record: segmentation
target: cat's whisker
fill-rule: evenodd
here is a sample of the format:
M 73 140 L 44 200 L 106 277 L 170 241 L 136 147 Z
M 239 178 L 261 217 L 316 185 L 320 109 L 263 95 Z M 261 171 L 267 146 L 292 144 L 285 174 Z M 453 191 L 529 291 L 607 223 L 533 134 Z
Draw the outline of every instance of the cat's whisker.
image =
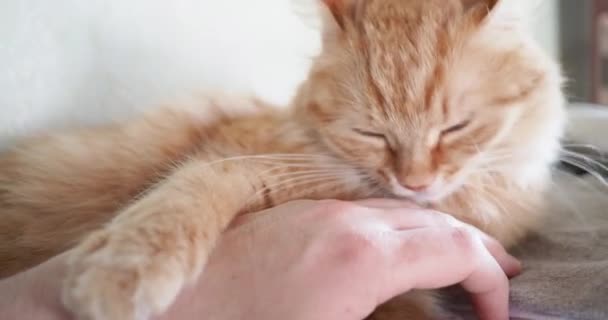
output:
M 351 170 L 344 170 L 340 171 L 331 171 L 323 173 L 311 173 L 310 176 L 314 178 L 315 177 L 335 177 L 338 179 L 343 179 L 348 177 L 353 178 L 363 179 L 365 177 L 361 173 Z M 289 179 L 285 180 L 279 181 L 277 185 L 280 185 L 287 184 L 291 181 Z M 293 178 L 301 179 L 303 177 L 299 175 Z M 289 175 L 287 175 L 280 177 L 285 179 L 285 177 L 289 177 Z M 276 186 L 276 185 L 272 186 L 266 186 L 269 188 Z M 277 179 L 276 177 L 268 177 L 270 178 Z
M 329 156 L 299 155 L 293 156 L 288 154 L 286 155 L 281 155 L 277 156 L 273 155 L 260 155 L 240 156 L 221 159 L 210 162 L 205 165 L 210 166 L 221 164 L 230 161 L 251 161 L 257 163 L 264 164 L 273 167 L 268 170 L 270 171 L 279 170 L 282 168 L 307 168 L 335 170 L 350 168 L 346 165 L 338 163 L 324 163 L 318 160 L 329 162 L 326 160 L 335 161 L 335 159 Z
M 567 154 L 572 154 L 580 156 L 584 156 L 584 155 L 579 153 L 574 150 L 568 149 L 563 147 L 563 146 L 560 148 L 560 152 Z M 580 148 L 582 149 L 594 151 L 599 152 L 597 153 L 601 155 L 602 151 L 597 148 L 590 145 L 588 146 L 583 147 L 585 148 Z
M 517 159 L 522 155 L 514 153 L 511 151 L 507 151 L 505 152 L 492 152 L 485 155 L 481 156 L 476 165 L 480 168 L 486 168 L 490 167 L 500 169 L 504 168 L 508 168 L 513 165 L 512 160 Z
M 600 162 L 586 156 L 574 153 L 568 154 L 561 154 L 560 160 L 566 162 L 566 160 L 576 161 L 580 164 L 583 164 L 587 167 L 581 169 L 588 171 L 597 171 L 597 169 L 601 169 L 604 173 L 608 173 L 608 167 Z
M 270 173 L 276 171 L 293 169 L 291 170 L 295 170 L 312 169 L 323 170 L 348 170 L 353 168 L 347 165 L 335 164 L 336 165 L 328 164 L 318 164 L 320 165 L 312 164 L 304 164 L 282 163 L 277 163 L 275 164 L 268 164 L 273 166 L 272 167 L 258 174 L 262 176 Z
M 268 160 L 279 161 L 277 160 L 286 161 L 300 161 L 323 160 L 334 160 L 334 157 L 319 154 L 315 155 L 311 154 L 262 154 L 258 155 L 237 156 L 220 159 L 208 162 L 206 165 L 210 166 L 222 163 L 226 161 L 234 161 L 253 160 L 257 160 L 261 161 Z
M 282 170 L 287 170 L 292 169 L 293 171 L 289 173 L 285 173 L 280 176 L 282 178 L 310 173 L 320 174 L 323 173 L 330 173 L 335 174 L 344 171 L 352 170 L 352 167 L 341 163 L 319 163 L 311 160 L 330 160 L 335 161 L 335 158 L 323 155 L 305 154 L 260 154 L 258 155 L 238 156 L 220 159 L 209 162 L 205 165 L 210 166 L 221 164 L 230 161 L 253 161 L 257 163 L 262 163 L 271 167 L 267 170 L 263 171 L 258 175 L 267 175 L 272 172 Z M 171 169 L 164 172 L 158 171 L 157 176 L 157 181 L 163 181 L 171 176 L 175 170 L 182 166 L 185 161 L 178 161 L 172 160 L 168 165 Z M 134 197 L 134 201 L 142 197 L 150 191 L 155 186 L 152 186 L 144 190 Z M 268 178 L 278 178 L 271 175 Z
M 608 187 L 608 181 L 598 172 L 594 170 L 584 163 L 582 163 L 575 159 L 571 159 L 563 158 L 560 160 L 563 161 L 563 162 L 579 168 L 587 172 L 599 181 L 603 186 Z
M 570 194 L 565 193 L 564 186 L 554 181 L 551 181 L 552 191 L 558 192 L 558 196 L 550 197 L 552 202 L 559 202 L 568 208 L 566 211 L 574 216 L 576 220 L 578 220 L 581 225 L 585 227 L 589 226 L 588 220 L 583 212 L 579 208 L 576 203 L 573 203 L 572 198 Z M 571 179 L 572 178 L 584 185 L 584 187 L 592 191 L 597 192 L 601 192 L 596 188 L 590 188 L 591 183 L 583 179 L 573 175 L 571 175 Z
M 289 172 L 272 175 L 264 175 L 263 177 L 267 179 L 280 179 L 310 175 L 339 175 L 343 173 L 351 173 L 347 170 L 335 171 L 337 170 L 305 170 L 303 171 Z
M 505 162 L 514 158 L 514 156 L 512 155 L 507 155 L 509 156 L 505 156 L 499 157 L 500 156 L 493 157 L 489 157 L 480 159 L 478 163 L 480 164 L 478 165 L 490 165 L 495 164 L 501 162 Z
M 498 149 L 500 150 L 495 150 L 489 151 L 485 153 L 484 157 L 493 157 L 491 158 L 498 157 L 514 157 L 518 155 L 517 153 L 516 153 L 512 150 L 502 150 Z
M 479 160 L 478 160 L 480 164 L 489 164 L 497 162 L 506 161 L 514 158 L 518 155 L 511 150 L 493 150 L 488 152 L 478 151 L 477 156 Z
M 508 212 L 502 201 L 498 196 L 487 190 L 488 189 L 487 185 L 479 185 L 467 184 L 465 186 L 476 192 L 480 193 L 484 197 L 490 198 L 492 206 L 496 206 L 499 211 L 499 213 L 503 213 Z M 478 216 L 480 217 L 483 222 L 487 224 L 491 214 L 494 214 L 491 212 L 477 212 Z M 472 207 L 476 207 L 474 205 L 468 204 Z
M 484 153 L 488 155 L 497 155 L 501 156 L 506 155 L 512 155 L 514 154 L 513 150 L 505 149 L 496 149 L 498 150 L 485 151 Z
M 493 162 L 479 163 L 476 168 L 474 172 L 478 174 L 487 174 L 485 175 L 496 173 L 500 174 L 507 170 L 511 167 L 511 165 L 506 163 L 501 164 L 497 161 Z
M 504 171 L 509 169 L 509 166 L 505 164 L 506 165 L 500 165 L 489 163 L 487 164 L 478 166 L 474 172 L 477 174 L 483 174 L 487 175 L 492 174 L 499 174 L 504 173 Z
M 562 144 L 562 146 L 561 150 L 563 151 L 567 151 L 568 150 L 564 148 L 576 148 L 594 151 L 595 152 L 599 155 L 600 153 L 601 155 L 603 151 L 601 150 L 596 146 L 589 144 Z
M 584 161 L 584 162 L 598 167 L 603 170 L 604 170 L 605 173 L 608 173 L 608 166 L 605 165 L 598 161 L 584 155 L 573 152 L 566 150 L 562 150 L 563 155 L 560 159 L 564 160 L 563 159 L 568 157 L 575 158 L 573 159 Z
M 238 156 L 214 160 L 205 164 L 208 166 L 218 165 L 225 162 L 234 161 L 251 161 L 264 164 L 271 165 L 278 169 L 282 167 L 287 168 L 291 167 L 298 168 L 316 168 L 320 169 L 324 168 L 331 169 L 345 169 L 349 168 L 348 166 L 337 162 L 335 163 L 319 163 L 312 160 L 328 160 L 335 161 L 335 158 L 323 155 L 299 154 L 261 154 L 257 155 Z M 173 170 L 166 170 L 163 174 L 159 171 L 158 175 L 160 181 L 167 178 L 186 161 L 177 161 L 173 160 L 167 165 Z M 187 158 L 195 162 L 196 158 Z
M 347 171 L 351 168 L 347 167 L 306 167 L 287 165 L 276 165 L 259 173 L 257 175 L 270 178 L 274 178 L 284 176 L 288 176 L 292 174 L 313 173 L 326 173 Z
M 567 174 L 569 178 L 572 178 L 576 180 L 581 183 L 585 187 L 586 191 L 593 192 L 597 195 L 601 196 L 606 194 L 606 191 L 600 186 L 592 182 L 595 181 L 596 181 L 602 184 L 602 182 L 597 180 L 598 179 L 592 176 L 592 181 L 589 181 L 588 179 L 581 177 L 580 176 L 567 173 L 563 174 Z M 552 183 L 559 186 L 556 181 L 551 181 L 551 184 Z
M 293 188 L 304 185 L 314 183 L 329 182 L 334 181 L 338 183 L 342 177 L 336 174 L 326 174 L 324 175 L 314 174 L 309 175 L 297 177 L 290 179 L 284 180 L 274 184 L 265 186 L 245 201 L 245 207 L 251 205 L 251 202 L 256 200 L 259 196 L 267 192 L 272 193 L 273 189 L 282 188 Z
M 314 183 L 318 185 L 319 188 L 327 188 L 333 186 L 332 184 L 338 184 L 340 179 L 334 178 L 317 178 L 319 179 L 314 179 L 298 182 L 293 183 L 291 187 L 293 188 L 310 183 Z M 244 208 L 247 209 L 242 213 L 252 213 L 251 209 L 252 210 L 256 210 L 256 208 L 251 208 L 251 202 L 255 200 L 255 198 L 259 197 L 263 192 L 267 192 L 268 187 L 264 189 L 259 191 L 248 199 L 245 202 Z M 272 186 L 268 188 L 276 188 L 276 186 Z M 260 227 L 257 224 L 256 227 Z
M 257 192 L 253 197 L 257 197 L 266 192 L 271 193 L 275 192 L 275 190 L 279 188 L 284 189 L 292 189 L 303 185 L 315 183 L 321 181 L 332 180 L 338 181 L 340 177 L 328 175 L 326 176 L 311 175 L 309 176 L 305 176 L 293 178 L 286 181 L 282 181 L 278 183 L 271 185 L 265 187 Z
M 385 193 L 385 188 L 376 180 L 369 177 L 365 177 L 361 178 L 364 179 L 367 183 L 369 187 L 369 193 L 368 191 L 367 197 L 372 197 L 377 196 L 382 193 Z
M 580 156 L 586 157 L 586 156 L 582 154 L 577 152 L 574 150 L 564 148 L 560 148 L 560 152 L 564 154 Z M 601 151 L 597 149 L 591 149 L 589 150 L 596 151 L 601 155 Z

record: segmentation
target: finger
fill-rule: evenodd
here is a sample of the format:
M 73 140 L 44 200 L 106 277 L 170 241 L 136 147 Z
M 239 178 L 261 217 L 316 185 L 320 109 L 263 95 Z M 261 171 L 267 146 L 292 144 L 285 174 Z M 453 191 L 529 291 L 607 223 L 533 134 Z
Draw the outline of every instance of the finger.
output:
M 520 262 L 506 251 L 504 247 L 495 239 L 473 226 L 467 224 L 458 220 L 451 215 L 432 210 L 425 210 L 398 209 L 377 213 L 392 222 L 394 227 L 399 230 L 403 230 L 416 228 L 433 227 L 444 228 L 448 227 L 465 228 L 479 237 L 490 253 L 497 261 L 509 278 L 518 275 L 521 271 L 522 267 Z
M 494 258 L 483 244 L 479 244 L 477 252 L 471 261 L 475 261 L 478 263 L 473 266 L 473 270 L 465 280 L 461 282 L 463 288 L 471 294 L 473 303 L 478 316 L 481 320 L 488 319 L 497 319 L 496 314 L 505 316 L 500 319 L 509 319 L 508 315 L 509 305 L 509 282 L 507 276 L 495 258 Z
M 482 241 L 484 245 L 501 267 L 508 277 L 513 277 L 521 273 L 522 267 L 521 262 L 516 258 L 508 253 L 504 247 L 499 241 L 473 226 L 464 223 L 455 219 L 453 220 L 453 226 L 467 229 L 479 237 Z
M 508 319 L 508 279 L 498 263 L 483 244 L 480 238 L 465 228 L 423 228 L 400 232 L 402 242 L 399 249 L 394 254 L 385 289 L 382 298 L 387 300 L 401 293 L 414 289 L 436 289 L 462 283 L 465 289 L 471 293 L 477 310 L 482 319 Z
M 490 253 L 501 267 L 505 273 L 509 277 L 514 277 L 520 274 L 522 270 L 522 265 L 520 261 L 515 257 L 509 254 L 503 246 L 497 240 L 474 228 L 473 228 L 480 236 L 483 243 Z

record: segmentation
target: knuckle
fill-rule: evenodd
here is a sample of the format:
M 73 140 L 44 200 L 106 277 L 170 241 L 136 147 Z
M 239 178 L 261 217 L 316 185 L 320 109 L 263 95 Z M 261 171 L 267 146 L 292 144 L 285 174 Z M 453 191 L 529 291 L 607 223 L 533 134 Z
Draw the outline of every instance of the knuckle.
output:
M 334 235 L 333 244 L 334 255 L 338 260 L 340 264 L 359 264 L 366 261 L 373 261 L 379 252 L 376 244 L 369 236 L 355 230 L 345 230 Z
M 477 236 L 472 233 L 469 228 L 462 226 L 459 226 L 452 228 L 451 235 L 453 242 L 458 249 L 470 256 L 474 255 L 479 248 L 478 244 L 478 240 Z

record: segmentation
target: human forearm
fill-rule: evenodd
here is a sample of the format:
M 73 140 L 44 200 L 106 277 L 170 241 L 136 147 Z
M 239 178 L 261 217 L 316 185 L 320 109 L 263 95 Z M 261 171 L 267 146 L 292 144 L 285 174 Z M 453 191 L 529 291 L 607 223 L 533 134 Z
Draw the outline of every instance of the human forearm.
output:
M 63 276 L 64 270 L 63 266 L 64 260 L 63 256 L 59 256 L 41 265 L 30 270 L 7 279 L 0 281 L 0 319 L 40 320 L 38 319 L 51 320 L 71 320 L 72 318 L 63 307 L 61 303 L 60 287 Z

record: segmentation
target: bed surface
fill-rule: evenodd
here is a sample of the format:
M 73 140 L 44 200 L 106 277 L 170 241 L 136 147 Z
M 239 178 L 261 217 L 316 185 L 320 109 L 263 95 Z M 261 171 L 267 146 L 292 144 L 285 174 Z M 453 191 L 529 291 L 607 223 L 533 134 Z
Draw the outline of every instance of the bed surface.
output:
M 592 319 L 603 320 L 608 319 L 608 214 L 608 197 L 605 196 L 607 187 L 591 177 L 562 176 L 557 177 L 553 192 L 553 200 L 550 219 L 544 229 L 533 236 L 515 252 L 525 262 L 525 273 L 512 281 L 512 303 L 516 314 L 554 315 L 570 319 Z
M 513 252 L 524 263 L 524 273 L 511 281 L 511 297 L 512 319 L 522 320 L 543 319 L 561 319 L 604 320 L 608 319 L 608 214 L 608 197 L 605 196 L 607 187 L 592 177 L 580 177 L 556 171 L 555 184 L 552 191 L 553 200 L 548 221 L 543 228 L 533 235 Z M 468 301 L 454 300 L 450 309 L 465 316 L 455 316 L 454 319 L 473 319 Z

